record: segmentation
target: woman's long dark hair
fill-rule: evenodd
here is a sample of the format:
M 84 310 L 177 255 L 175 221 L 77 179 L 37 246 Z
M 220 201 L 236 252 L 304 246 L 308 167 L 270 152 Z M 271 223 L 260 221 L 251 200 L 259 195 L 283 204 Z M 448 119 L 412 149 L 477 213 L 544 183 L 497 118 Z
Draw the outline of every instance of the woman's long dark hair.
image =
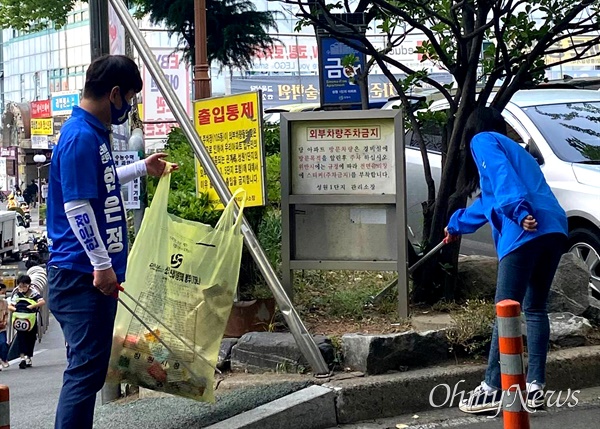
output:
M 471 197 L 479 190 L 480 184 L 479 172 L 471 151 L 471 141 L 474 136 L 482 132 L 496 132 L 507 136 L 507 125 L 501 114 L 497 109 L 490 107 L 477 107 L 469 117 L 466 124 L 464 133 L 466 145 L 465 144 L 466 156 L 465 174 L 466 184 L 465 193 Z

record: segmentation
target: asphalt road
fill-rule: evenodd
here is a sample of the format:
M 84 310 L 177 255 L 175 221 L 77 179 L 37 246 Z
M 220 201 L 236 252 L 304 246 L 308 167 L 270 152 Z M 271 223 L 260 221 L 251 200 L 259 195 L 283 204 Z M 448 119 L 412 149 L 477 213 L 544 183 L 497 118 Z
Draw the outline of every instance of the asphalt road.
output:
M 504 429 L 502 417 L 482 416 L 473 416 L 462 413 L 456 408 L 446 409 L 448 408 L 429 411 L 412 415 L 405 415 L 392 418 L 346 425 L 335 427 L 342 429 L 436 429 L 449 428 L 472 429 Z M 600 388 L 584 389 L 577 395 L 579 402 L 574 408 L 562 407 L 553 407 L 545 410 L 530 414 L 530 429 L 590 429 L 600 427 Z
M 10 392 L 11 429 L 38 429 L 52 428 L 55 410 L 62 381 L 62 373 L 66 365 L 65 342 L 57 322 L 51 317 L 49 329 L 42 339 L 41 343 L 37 343 L 34 354 L 32 367 L 22 370 L 18 366 L 19 360 L 12 361 L 10 367 L 0 372 L 0 384 L 9 385 Z

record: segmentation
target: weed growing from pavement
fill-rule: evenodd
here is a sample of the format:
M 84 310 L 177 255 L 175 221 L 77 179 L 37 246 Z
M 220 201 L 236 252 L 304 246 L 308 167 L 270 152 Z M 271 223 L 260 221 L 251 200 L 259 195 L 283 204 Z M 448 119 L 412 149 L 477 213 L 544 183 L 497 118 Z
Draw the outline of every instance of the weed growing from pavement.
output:
M 451 350 L 455 355 L 463 351 L 470 355 L 475 355 L 484 354 L 488 345 L 490 344 L 495 316 L 495 307 L 493 303 L 485 300 L 474 299 L 466 301 L 459 311 L 452 313 L 452 318 L 454 322 L 454 326 L 447 331 L 447 337 L 451 345 Z
M 378 292 L 395 277 L 395 273 L 389 272 L 343 271 L 306 271 L 296 271 L 294 289 L 295 293 L 294 300 L 297 305 L 303 312 L 327 314 L 334 317 L 355 319 L 360 320 L 373 314 L 382 315 L 393 315 L 396 311 L 396 299 L 393 293 L 376 308 L 366 308 L 365 305 L 371 297 Z

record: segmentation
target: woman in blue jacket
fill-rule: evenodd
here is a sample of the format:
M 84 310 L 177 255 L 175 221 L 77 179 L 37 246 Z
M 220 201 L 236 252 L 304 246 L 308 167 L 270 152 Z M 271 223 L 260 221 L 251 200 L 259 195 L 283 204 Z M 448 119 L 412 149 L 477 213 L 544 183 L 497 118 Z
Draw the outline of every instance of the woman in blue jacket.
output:
M 547 183 L 536 160 L 521 146 L 506 136 L 506 123 L 498 110 L 489 107 L 477 108 L 466 122 L 465 139 L 470 145 L 466 170 L 470 180 L 469 191 L 472 195 L 480 189 L 480 194 L 468 208 L 456 211 L 452 216 L 446 229 L 447 241 L 454 241 L 460 235 L 474 232 L 486 223 L 490 224 L 499 261 L 495 302 L 511 299 L 519 302 L 525 314 L 527 327 L 528 370 L 527 375 L 527 405 L 531 408 L 538 408 L 544 405 L 545 372 L 550 330 L 547 309 L 549 292 L 561 255 L 565 252 L 568 232 L 567 217 Z M 485 380 L 458 405 L 463 412 L 473 413 L 496 411 L 501 405 L 501 384 L 497 327 L 495 324 L 493 334 Z

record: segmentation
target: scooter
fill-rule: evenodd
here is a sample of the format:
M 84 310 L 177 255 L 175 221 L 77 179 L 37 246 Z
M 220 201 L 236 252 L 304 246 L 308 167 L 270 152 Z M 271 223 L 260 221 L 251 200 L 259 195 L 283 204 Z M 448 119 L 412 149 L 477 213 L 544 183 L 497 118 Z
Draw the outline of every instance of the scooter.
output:
M 27 255 L 27 260 L 25 263 L 26 268 L 30 268 L 34 266 L 46 264 L 48 262 L 50 255 L 48 244 L 47 237 L 43 236 L 41 238 L 34 236 L 32 240 L 33 242 L 33 250 L 29 251 Z

